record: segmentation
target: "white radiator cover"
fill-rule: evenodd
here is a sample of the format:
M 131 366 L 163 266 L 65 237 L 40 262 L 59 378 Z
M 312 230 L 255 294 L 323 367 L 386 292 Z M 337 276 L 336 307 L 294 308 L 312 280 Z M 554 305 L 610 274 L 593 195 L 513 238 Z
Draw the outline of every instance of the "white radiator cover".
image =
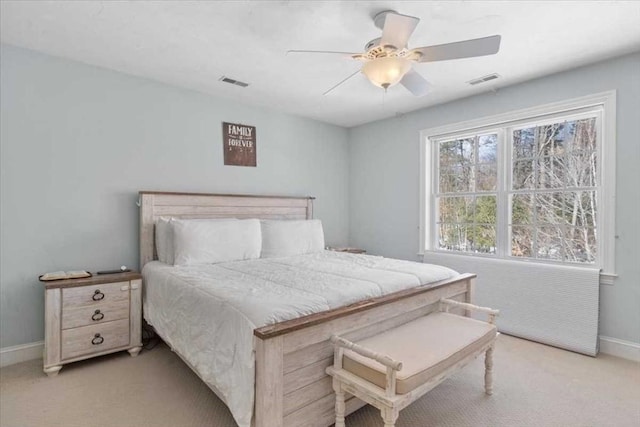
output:
M 500 310 L 500 315 L 497 320 L 498 327 L 501 332 L 585 354 L 595 356 L 598 351 L 599 283 L 599 270 L 594 268 L 563 266 L 441 253 L 429 252 L 424 255 L 424 262 L 443 265 L 462 273 L 477 273 L 475 303 Z

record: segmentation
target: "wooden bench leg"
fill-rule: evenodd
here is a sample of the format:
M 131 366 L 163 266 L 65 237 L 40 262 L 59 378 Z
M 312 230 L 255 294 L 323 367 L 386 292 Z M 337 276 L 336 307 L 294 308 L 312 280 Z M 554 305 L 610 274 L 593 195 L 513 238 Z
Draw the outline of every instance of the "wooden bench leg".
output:
M 493 391 L 493 378 L 492 374 L 493 366 L 493 346 L 490 346 L 485 353 L 485 374 L 484 378 L 485 384 L 485 391 L 487 395 L 492 395 Z
M 345 427 L 345 394 L 341 387 L 341 383 L 334 379 L 333 382 L 333 387 L 336 395 L 335 410 L 336 416 L 335 427 Z
M 384 427 L 395 427 L 395 423 L 397 419 L 399 414 L 398 411 L 393 408 L 385 408 L 381 410 L 383 421 L 384 419 Z

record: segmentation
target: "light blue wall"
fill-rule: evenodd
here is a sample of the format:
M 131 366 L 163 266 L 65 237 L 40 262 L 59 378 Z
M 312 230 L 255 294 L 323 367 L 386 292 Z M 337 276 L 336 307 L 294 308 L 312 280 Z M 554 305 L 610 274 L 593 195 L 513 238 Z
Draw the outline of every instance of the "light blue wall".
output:
M 640 81 L 640 53 L 549 76 L 502 89 L 495 93 L 488 93 L 421 110 L 399 117 L 360 126 L 349 130 L 350 244 L 365 248 L 373 253 L 416 261 L 419 243 L 419 134 L 421 130 L 615 89 L 617 93 L 617 185 L 616 228 L 619 237 L 616 241 L 616 272 L 620 275 L 613 286 L 602 285 L 600 295 L 600 334 L 640 344 Z
M 87 269 L 91 271 L 116 268 L 123 264 L 138 268 L 138 211 L 135 205 L 138 190 L 182 191 L 316 196 L 315 216 L 323 221 L 327 243 L 345 245 L 348 237 L 348 155 L 347 129 L 268 110 L 264 110 L 126 75 L 5 45 L 1 49 L 1 153 L 0 348 L 43 340 L 43 287 L 36 277 L 43 272 L 65 269 Z M 223 166 L 221 121 L 240 122 L 257 127 L 257 168 Z
M 418 249 L 419 181 L 419 130 L 609 90 L 617 89 L 618 138 L 617 179 L 617 280 L 614 286 L 601 286 L 601 334 L 640 343 L 640 220 L 640 53 L 510 87 L 493 94 L 481 95 L 347 130 L 306 119 L 257 108 L 102 69 L 5 45 L 0 50 L 1 231 L 0 264 L 0 348 L 37 341 L 43 338 L 43 292 L 36 276 L 42 272 L 63 269 L 99 270 L 124 265 L 136 266 L 138 257 L 138 213 L 135 204 L 138 190 L 189 191 L 317 196 L 315 216 L 323 220 L 328 244 L 348 244 L 367 248 L 371 252 L 415 261 Z M 231 167 L 222 165 L 221 121 L 239 122 L 257 126 L 258 168 Z

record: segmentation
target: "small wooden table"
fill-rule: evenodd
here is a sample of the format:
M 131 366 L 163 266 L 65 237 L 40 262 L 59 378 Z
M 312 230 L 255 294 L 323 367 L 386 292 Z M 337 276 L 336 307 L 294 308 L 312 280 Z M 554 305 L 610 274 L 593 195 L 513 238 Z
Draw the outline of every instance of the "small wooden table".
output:
M 349 253 L 356 254 L 366 254 L 366 250 L 358 248 L 346 247 L 327 247 L 328 250 L 332 251 Z
M 43 282 L 45 289 L 45 337 L 44 372 L 51 376 L 56 376 L 64 364 L 127 349 L 131 356 L 136 356 L 142 348 L 141 331 L 141 306 L 142 276 L 136 272 L 121 273 L 100 275 L 87 278 Z

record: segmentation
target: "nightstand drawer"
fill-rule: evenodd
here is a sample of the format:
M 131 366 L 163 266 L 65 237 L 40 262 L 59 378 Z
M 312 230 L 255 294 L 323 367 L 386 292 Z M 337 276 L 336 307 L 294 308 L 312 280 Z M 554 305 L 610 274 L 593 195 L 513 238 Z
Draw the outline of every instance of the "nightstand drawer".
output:
M 109 302 L 121 301 L 129 299 L 129 282 L 116 282 L 96 285 L 70 288 L 66 288 L 62 290 L 62 303 L 63 309 L 69 307 L 92 306 L 98 304 Z
M 122 319 L 96 325 L 86 326 L 64 330 L 62 332 L 62 360 L 68 359 L 88 354 L 102 352 L 114 348 L 127 346 L 129 343 L 129 319 Z
M 70 306 L 63 308 L 62 317 L 62 329 L 68 329 L 82 326 L 95 325 L 121 319 L 129 319 L 129 299 L 108 301 L 89 306 L 84 306 L 76 307 Z

